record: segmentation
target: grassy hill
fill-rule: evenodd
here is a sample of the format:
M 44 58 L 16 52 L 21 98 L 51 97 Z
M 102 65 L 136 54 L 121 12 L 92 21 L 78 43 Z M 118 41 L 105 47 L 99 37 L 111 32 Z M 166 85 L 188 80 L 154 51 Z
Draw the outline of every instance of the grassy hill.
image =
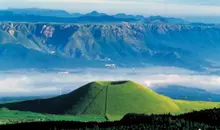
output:
M 128 113 L 132 113 L 141 114 L 143 113 L 148 114 L 158 114 L 171 113 L 178 114 L 194 110 L 198 110 L 217 107 L 220 107 L 220 103 L 193 102 L 183 101 L 174 100 L 164 96 L 156 93 L 149 89 L 134 82 L 130 81 L 104 82 L 98 81 L 87 84 L 68 94 L 52 98 L 26 101 L 4 104 L 0 104 L 0 108 L 4 107 L 13 110 L 28 111 L 40 113 L 54 114 L 58 115 L 85 116 L 92 117 L 90 116 L 100 117 L 104 117 L 108 120 L 115 120 L 121 118 Z

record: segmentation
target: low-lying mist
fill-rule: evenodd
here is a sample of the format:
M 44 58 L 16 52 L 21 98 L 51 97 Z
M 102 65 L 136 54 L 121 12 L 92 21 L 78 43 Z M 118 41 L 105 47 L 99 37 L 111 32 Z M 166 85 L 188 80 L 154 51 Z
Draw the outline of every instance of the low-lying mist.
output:
M 72 69 L 42 70 L 22 70 L 0 71 L 0 97 L 11 96 L 30 96 L 57 95 L 65 93 L 72 91 L 85 84 L 89 82 L 100 80 L 131 80 L 139 83 L 147 87 L 153 88 L 154 87 L 168 85 L 177 85 L 200 88 L 204 89 L 208 91 L 214 91 L 219 90 L 220 82 L 220 76 L 203 73 L 196 72 L 184 69 L 172 67 L 153 67 L 149 68 L 143 69 L 138 68 L 116 69 Z

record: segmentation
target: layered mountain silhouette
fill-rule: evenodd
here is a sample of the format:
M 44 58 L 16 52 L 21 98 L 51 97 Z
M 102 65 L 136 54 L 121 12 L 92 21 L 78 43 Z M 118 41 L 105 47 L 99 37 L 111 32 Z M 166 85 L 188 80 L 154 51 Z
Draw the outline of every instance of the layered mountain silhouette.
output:
M 149 65 L 174 66 L 195 69 L 200 69 L 206 66 L 210 65 L 209 60 L 216 60 L 220 57 L 216 54 L 220 49 L 218 44 L 219 38 L 219 28 L 216 26 L 184 25 L 172 24 L 129 24 L 127 23 L 119 24 L 68 24 L 20 23 L 0 23 L 0 42 L 3 48 L 7 44 L 19 45 L 27 48 L 26 52 L 30 49 L 36 50 L 40 53 L 45 53 L 49 55 L 55 55 L 76 61 L 78 59 L 86 61 L 102 62 L 106 64 L 105 62 L 110 62 L 119 66 L 125 66 L 129 67 L 133 66 L 137 67 Z M 70 63 L 70 67 L 75 67 L 74 64 Z
M 218 43 L 220 34 L 218 25 L 213 24 L 189 23 L 181 19 L 156 16 L 144 17 L 140 15 L 129 15 L 121 13 L 114 15 L 109 15 L 95 11 L 85 14 L 73 14 L 60 10 L 55 10 L 31 8 L 29 9 L 10 9 L 0 11 L 0 20 L 5 22 L 0 23 L 0 41 L 1 47 L 11 50 L 9 45 L 4 44 L 15 44 L 25 48 L 22 53 L 27 53 L 30 58 L 33 54 L 33 58 L 29 59 L 35 59 L 32 50 L 36 50 L 41 55 L 51 55 L 42 58 L 54 57 L 54 55 L 68 60 L 69 61 L 64 63 L 70 68 L 77 67 L 72 61 L 88 62 L 92 61 L 96 67 L 100 66 L 105 67 L 106 64 L 113 64 L 120 67 L 144 67 L 153 65 L 162 66 L 172 66 L 181 67 L 189 69 L 202 70 L 213 66 L 212 61 L 216 61 L 220 58 L 216 53 L 220 52 L 220 47 Z M 2 66 L 12 66 L 17 63 L 3 62 L 4 61 L 8 61 L 6 54 L 0 57 L 0 59 Z M 17 59 L 19 65 L 28 67 L 35 67 L 34 64 L 22 65 L 21 58 L 15 56 L 12 58 Z M 42 63 L 36 63 L 46 67 L 47 64 L 38 60 Z M 83 64 L 90 68 L 91 64 Z M 54 67 L 60 67 L 60 65 L 56 66 L 58 64 L 53 64 Z M 59 63 L 63 63 L 63 61 L 58 61 Z
M 3 21 L 9 21 L 30 22 L 44 22 L 73 23 L 119 23 L 123 22 L 140 23 L 157 23 L 154 21 L 161 22 L 171 23 L 182 24 L 186 24 L 187 22 L 183 20 L 176 18 L 168 18 L 159 16 L 155 16 L 152 20 L 152 17 L 145 17 L 141 15 L 128 15 L 124 13 L 120 13 L 113 15 L 109 15 L 104 13 L 96 12 L 98 11 L 93 11 L 89 13 L 84 14 L 76 13 L 70 13 L 66 11 L 62 10 L 43 9 L 37 8 L 26 8 L 22 9 L 11 8 L 4 10 L 0 10 L 0 20 Z

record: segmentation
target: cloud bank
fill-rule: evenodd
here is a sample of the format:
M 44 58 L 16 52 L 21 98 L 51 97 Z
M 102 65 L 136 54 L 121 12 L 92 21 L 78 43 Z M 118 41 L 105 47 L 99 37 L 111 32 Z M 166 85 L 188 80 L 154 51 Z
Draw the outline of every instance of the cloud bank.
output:
M 72 91 L 85 84 L 89 82 L 100 80 L 108 81 L 109 80 L 132 80 L 137 82 L 147 87 L 153 87 L 163 85 L 179 85 L 200 88 L 205 89 L 211 91 L 219 90 L 220 82 L 220 76 L 214 75 L 207 75 L 183 69 L 171 67 L 152 67 L 154 68 L 142 69 L 98 69 L 76 70 L 62 70 L 54 72 L 25 71 L 7 72 L 0 72 L 0 96 L 31 96 L 44 95 L 55 94 L 57 95 L 61 93 L 60 88 L 64 92 L 68 92 Z

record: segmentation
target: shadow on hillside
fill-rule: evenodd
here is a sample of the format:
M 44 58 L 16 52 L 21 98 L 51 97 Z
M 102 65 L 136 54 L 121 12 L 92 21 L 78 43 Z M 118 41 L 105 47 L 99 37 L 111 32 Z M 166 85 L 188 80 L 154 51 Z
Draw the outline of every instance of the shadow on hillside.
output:
M 111 85 L 119 85 L 127 83 L 129 81 L 115 81 L 111 82 Z

